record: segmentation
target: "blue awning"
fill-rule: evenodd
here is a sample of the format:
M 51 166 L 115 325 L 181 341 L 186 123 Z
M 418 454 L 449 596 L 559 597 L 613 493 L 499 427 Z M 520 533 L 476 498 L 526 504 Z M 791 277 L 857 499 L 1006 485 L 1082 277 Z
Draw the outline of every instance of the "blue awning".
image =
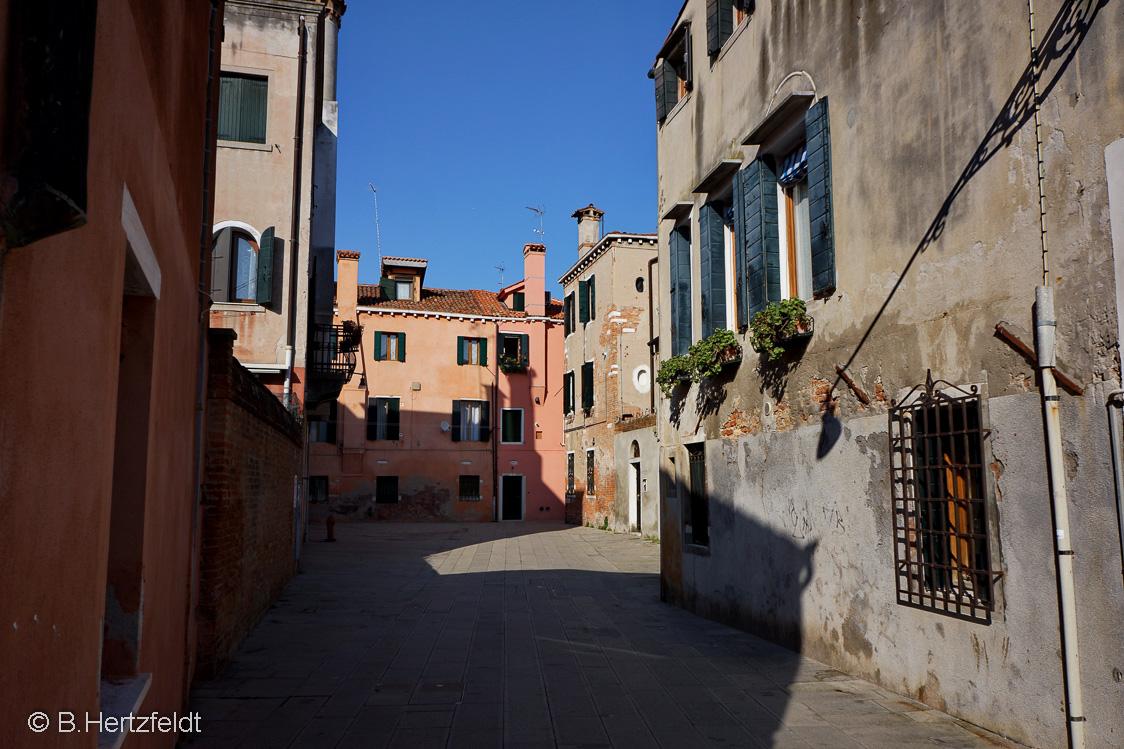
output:
M 777 179 L 778 183 L 785 186 L 793 184 L 805 178 L 807 171 L 807 151 L 806 146 L 802 145 L 799 149 L 786 158 L 781 169 Z

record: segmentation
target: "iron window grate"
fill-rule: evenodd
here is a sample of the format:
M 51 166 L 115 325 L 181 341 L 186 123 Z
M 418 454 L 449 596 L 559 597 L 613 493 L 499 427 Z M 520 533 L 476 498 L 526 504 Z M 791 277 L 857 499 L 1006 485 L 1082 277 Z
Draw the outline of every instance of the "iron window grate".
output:
M 925 384 L 915 388 L 889 411 L 896 586 L 899 604 L 929 610 L 968 620 L 990 623 L 994 605 L 994 574 L 991 568 L 989 504 L 986 491 L 984 441 L 991 431 L 984 428 L 981 398 L 976 385 L 966 390 L 943 381 L 934 382 L 930 371 Z

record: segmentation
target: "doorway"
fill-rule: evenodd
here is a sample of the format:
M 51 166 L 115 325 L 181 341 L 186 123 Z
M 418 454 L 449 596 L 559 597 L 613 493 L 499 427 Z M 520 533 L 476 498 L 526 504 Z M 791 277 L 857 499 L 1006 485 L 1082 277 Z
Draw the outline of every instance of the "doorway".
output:
M 640 449 L 637 441 L 632 441 L 630 449 L 630 455 L 631 459 L 628 473 L 629 479 L 629 525 L 634 532 L 642 534 L 642 485 L 640 455 Z
M 507 474 L 502 476 L 501 483 L 501 507 L 500 520 L 522 520 L 524 513 L 524 476 L 516 474 Z

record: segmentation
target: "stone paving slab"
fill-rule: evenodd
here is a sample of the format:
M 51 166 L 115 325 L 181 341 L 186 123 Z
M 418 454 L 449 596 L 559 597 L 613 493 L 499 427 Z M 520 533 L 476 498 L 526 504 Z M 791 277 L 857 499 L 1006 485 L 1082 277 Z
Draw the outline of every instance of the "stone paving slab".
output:
M 220 678 L 193 689 L 191 709 L 201 711 L 202 733 L 187 742 L 191 747 L 438 747 L 442 749 L 481 747 L 663 747 L 878 748 L 917 747 L 1019 747 L 916 702 L 759 639 L 658 602 L 659 545 L 630 536 L 574 526 L 497 523 L 469 525 L 337 524 L 338 543 L 306 543 L 302 570 L 249 637 Z

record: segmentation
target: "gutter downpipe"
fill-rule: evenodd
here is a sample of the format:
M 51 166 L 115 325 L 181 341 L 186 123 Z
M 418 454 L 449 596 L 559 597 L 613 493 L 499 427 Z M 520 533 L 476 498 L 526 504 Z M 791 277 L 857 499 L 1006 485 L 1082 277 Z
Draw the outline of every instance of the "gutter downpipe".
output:
M 1110 438 L 1117 510 L 1121 548 L 1121 556 L 1124 561 L 1124 468 L 1121 464 L 1124 453 L 1124 445 L 1122 445 L 1121 428 L 1112 411 L 1113 407 L 1120 408 L 1124 407 L 1124 389 L 1117 389 L 1107 394 L 1106 403 L 1108 411 Z
M 495 324 L 495 336 L 493 340 L 497 342 L 493 355 L 495 371 L 493 371 L 492 396 L 490 407 L 492 414 L 490 424 L 491 433 L 490 437 L 492 452 L 493 504 L 492 510 L 493 522 L 499 522 L 499 495 L 500 491 L 498 471 L 498 432 L 501 426 L 498 419 L 499 411 L 498 397 L 499 397 L 498 383 L 500 348 L 498 344 L 500 339 L 499 332 L 499 324 L 498 320 Z
M 302 170 L 303 162 L 303 141 L 307 64 L 307 30 L 304 15 L 300 16 L 298 33 L 300 38 L 298 76 L 298 91 L 296 113 L 296 125 L 294 137 L 294 157 L 292 215 L 290 235 L 289 270 L 289 316 L 285 354 L 286 374 L 284 385 L 284 403 L 289 406 L 294 365 L 294 353 L 296 333 L 297 299 L 297 260 L 299 245 Z

